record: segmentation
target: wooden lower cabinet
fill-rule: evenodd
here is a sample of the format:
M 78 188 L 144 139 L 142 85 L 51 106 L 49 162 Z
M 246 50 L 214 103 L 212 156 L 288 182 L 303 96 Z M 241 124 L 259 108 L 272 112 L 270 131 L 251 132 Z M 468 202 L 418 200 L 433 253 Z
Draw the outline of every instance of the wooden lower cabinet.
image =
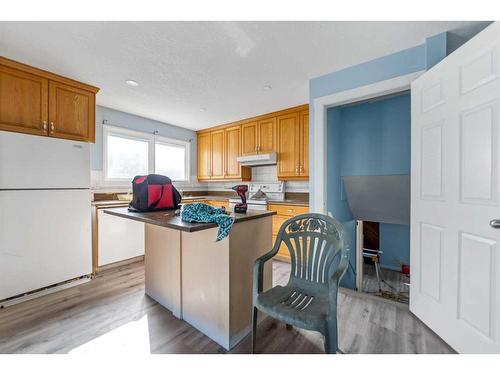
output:
M 208 200 L 206 203 L 213 206 L 220 208 L 224 208 L 223 207 L 227 209 L 229 208 L 229 201 L 227 200 Z
M 278 204 L 269 204 L 268 210 L 277 212 L 277 215 L 273 215 L 273 229 L 272 227 L 273 244 L 274 244 L 280 228 L 285 221 L 297 215 L 309 212 L 309 207 L 307 206 L 292 205 Z M 290 256 L 289 251 L 285 244 L 282 244 L 277 254 L 276 258 L 280 260 L 290 262 Z
M 188 199 L 182 199 L 181 203 L 184 205 L 195 203 L 208 203 L 208 200 L 206 199 L 192 199 L 186 198 Z
M 229 200 L 225 199 L 217 200 L 211 200 L 202 198 L 196 199 L 191 199 L 187 198 L 182 200 L 182 204 L 186 205 L 194 203 L 205 203 L 215 207 L 221 208 L 223 207 L 227 209 L 229 208 Z

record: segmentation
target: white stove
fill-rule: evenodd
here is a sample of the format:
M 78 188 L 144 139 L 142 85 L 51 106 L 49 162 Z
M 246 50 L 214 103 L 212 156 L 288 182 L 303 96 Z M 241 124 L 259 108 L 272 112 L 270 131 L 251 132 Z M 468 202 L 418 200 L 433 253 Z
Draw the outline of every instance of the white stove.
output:
M 268 200 L 283 200 L 285 195 L 284 190 L 284 182 L 249 182 L 249 188 L 247 194 L 247 200 L 248 210 L 267 210 Z M 239 197 L 229 199 L 229 206 L 230 210 L 233 210 L 235 204 L 241 203 L 241 199 Z

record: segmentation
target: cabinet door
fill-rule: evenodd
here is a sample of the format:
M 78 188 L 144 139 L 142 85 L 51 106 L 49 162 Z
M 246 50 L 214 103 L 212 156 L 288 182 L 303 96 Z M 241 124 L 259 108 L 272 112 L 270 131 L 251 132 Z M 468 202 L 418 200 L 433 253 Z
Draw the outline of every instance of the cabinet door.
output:
M 0 129 L 10 131 L 41 135 L 47 135 L 48 107 L 48 80 L 32 74 L 20 71 L 16 69 L 0 66 Z
M 277 116 L 278 141 L 278 177 L 284 179 L 301 177 L 299 176 L 300 156 L 300 120 L 299 113 L 287 114 L 289 115 Z
M 241 178 L 241 167 L 237 161 L 237 157 L 241 156 L 241 137 L 240 133 L 241 129 L 240 126 L 233 126 L 225 129 L 225 178 L 233 179 L 234 178 Z
M 224 177 L 224 129 L 211 132 L 211 162 L 211 179 L 223 179 Z
M 258 121 L 258 140 L 257 153 L 268 153 L 276 151 L 276 119 L 275 117 L 263 120 Z
M 49 81 L 49 135 L 55 137 L 80 141 L 95 142 L 95 94 L 91 92 L 73 87 L 59 82 Z
M 300 134 L 301 138 L 300 143 L 301 143 L 300 150 L 300 162 L 299 171 L 301 177 L 309 177 L 309 111 L 302 111 L 300 115 L 301 117 Z
M 198 180 L 206 180 L 210 179 L 211 175 L 211 134 L 209 133 L 198 134 Z
M 257 153 L 258 130 L 258 123 L 255 121 L 249 123 L 243 124 L 241 128 L 242 134 L 242 148 L 241 155 L 252 155 Z

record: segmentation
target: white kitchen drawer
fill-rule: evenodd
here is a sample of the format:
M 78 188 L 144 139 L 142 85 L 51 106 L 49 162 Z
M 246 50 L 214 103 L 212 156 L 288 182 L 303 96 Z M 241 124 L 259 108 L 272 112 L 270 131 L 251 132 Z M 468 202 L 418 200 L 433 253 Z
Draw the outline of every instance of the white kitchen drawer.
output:
M 109 264 L 125 260 L 139 256 L 144 255 L 145 238 L 144 235 L 144 223 L 139 222 L 106 214 L 102 209 L 98 209 L 98 266 L 100 267 Z

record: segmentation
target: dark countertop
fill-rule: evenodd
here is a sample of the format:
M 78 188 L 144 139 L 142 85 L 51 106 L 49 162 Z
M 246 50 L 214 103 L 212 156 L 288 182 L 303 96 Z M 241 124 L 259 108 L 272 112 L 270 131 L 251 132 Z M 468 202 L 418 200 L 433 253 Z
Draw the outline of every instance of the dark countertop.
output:
M 308 200 L 300 199 L 285 199 L 283 200 L 270 200 L 269 199 L 268 204 L 277 204 L 288 205 L 305 206 L 309 206 L 309 202 Z
M 193 232 L 217 227 L 215 223 L 190 223 L 181 220 L 180 216 L 175 216 L 175 210 L 171 210 L 148 212 L 136 212 L 128 211 L 128 208 L 124 207 L 117 208 L 111 208 L 103 210 L 105 213 L 146 223 L 188 232 Z M 275 215 L 276 211 L 266 211 L 250 210 L 245 214 L 230 213 L 230 216 L 235 217 L 235 223 L 237 223 L 269 216 Z
M 95 207 L 102 208 L 112 206 L 116 206 L 120 205 L 123 206 L 127 206 L 129 205 L 129 201 L 119 200 L 99 200 L 97 201 L 92 201 L 91 204 L 93 206 L 97 206 Z
M 238 196 L 237 195 L 231 196 L 219 196 L 203 195 L 201 196 L 184 196 L 183 195 L 182 200 L 190 200 L 203 199 L 215 201 L 227 201 L 230 199 L 234 198 L 238 198 Z

